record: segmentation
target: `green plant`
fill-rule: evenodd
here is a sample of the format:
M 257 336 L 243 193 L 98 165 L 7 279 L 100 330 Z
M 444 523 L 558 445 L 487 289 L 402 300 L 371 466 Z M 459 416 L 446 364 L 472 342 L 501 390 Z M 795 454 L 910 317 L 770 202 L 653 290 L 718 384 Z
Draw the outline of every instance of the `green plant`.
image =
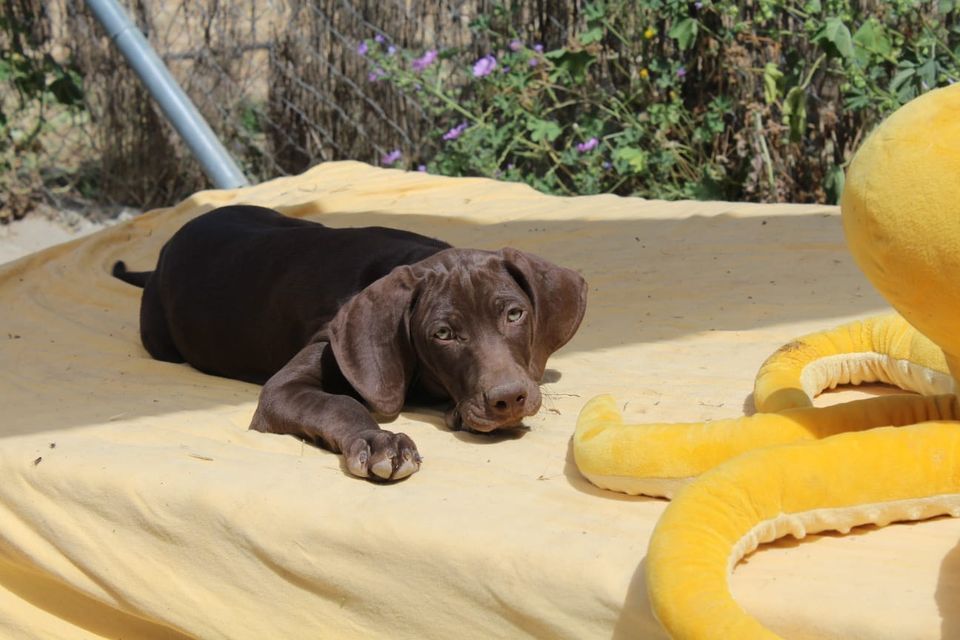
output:
M 380 36 L 359 43 L 358 51 L 370 61 L 370 82 L 389 82 L 420 104 L 435 124 L 434 133 L 413 147 L 386 154 L 385 162 L 451 175 L 482 175 L 522 181 L 547 192 L 563 194 L 617 193 L 652 197 L 757 200 L 837 201 L 843 182 L 843 168 L 861 139 L 883 116 L 921 92 L 953 81 L 960 72 L 960 27 L 954 2 L 898 1 L 867 3 L 844 0 L 760 0 L 753 2 L 711 2 L 597 0 L 583 5 L 580 24 L 565 44 L 545 50 L 521 34 L 521 3 L 505 3 L 470 25 L 478 41 L 490 43 L 489 53 L 479 58 L 465 50 L 404 51 Z
M 35 158 L 42 149 L 41 136 L 64 110 L 76 112 L 83 109 L 83 89 L 80 74 L 69 64 L 58 60 L 46 50 L 43 11 L 33 12 L 17 3 L 9 3 L 0 14 L 0 86 L 9 88 L 0 94 L 0 183 L 4 188 L 4 196 L 0 198 L 0 220 L 11 217 L 18 217 L 23 211 L 23 199 L 13 185 L 34 184 L 38 179 Z M 33 173 L 33 180 L 24 179 L 24 173 Z

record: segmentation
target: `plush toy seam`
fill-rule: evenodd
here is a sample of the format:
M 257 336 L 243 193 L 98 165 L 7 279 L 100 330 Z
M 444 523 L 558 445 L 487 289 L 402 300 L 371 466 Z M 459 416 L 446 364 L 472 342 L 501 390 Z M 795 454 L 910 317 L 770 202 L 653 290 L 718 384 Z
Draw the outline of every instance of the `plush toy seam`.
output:
M 882 382 L 925 395 L 935 395 L 955 392 L 955 382 L 950 374 L 919 365 L 909 360 L 893 358 L 885 354 L 873 352 L 861 352 L 831 355 L 816 359 L 805 366 L 800 375 L 800 382 L 805 393 L 812 399 L 823 391 L 844 384 L 858 384 L 874 382 Z
M 732 573 L 736 565 L 761 545 L 789 535 L 799 540 L 807 535 L 827 531 L 837 531 L 846 535 L 853 527 L 871 524 L 883 527 L 893 522 L 923 520 L 942 515 L 960 516 L 960 494 L 953 493 L 932 496 L 829 508 L 820 508 L 791 514 L 784 513 L 756 524 L 732 546 L 728 560 L 728 575 Z
M 672 478 L 656 477 L 640 477 L 620 475 L 604 475 L 585 472 L 581 470 L 580 472 L 589 482 L 602 489 L 623 493 L 636 496 L 641 495 L 649 497 L 672 499 L 677 492 L 695 480 L 696 476 Z

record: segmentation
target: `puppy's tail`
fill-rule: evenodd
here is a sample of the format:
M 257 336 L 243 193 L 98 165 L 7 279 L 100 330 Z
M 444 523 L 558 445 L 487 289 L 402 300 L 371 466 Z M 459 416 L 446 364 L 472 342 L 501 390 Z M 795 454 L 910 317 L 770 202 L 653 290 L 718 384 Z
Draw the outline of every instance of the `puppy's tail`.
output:
M 153 272 L 152 271 L 136 272 L 128 271 L 124 261 L 117 261 L 112 268 L 112 275 L 117 278 L 127 283 L 141 288 L 145 287 L 146 283 Z

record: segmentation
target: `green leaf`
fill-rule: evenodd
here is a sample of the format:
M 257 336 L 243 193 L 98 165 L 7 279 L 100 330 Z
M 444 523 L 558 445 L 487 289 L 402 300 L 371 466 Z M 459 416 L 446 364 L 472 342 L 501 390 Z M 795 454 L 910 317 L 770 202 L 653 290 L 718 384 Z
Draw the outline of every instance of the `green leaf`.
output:
M 722 181 L 705 170 L 700 181 L 693 186 L 692 195 L 698 200 L 723 200 L 725 195 Z
M 593 55 L 586 51 L 570 51 L 566 49 L 557 49 L 544 54 L 546 58 L 553 60 L 557 70 L 551 76 L 551 80 L 555 82 L 564 74 L 568 74 L 570 79 L 576 82 L 582 82 L 585 78 L 587 69 L 597 59 Z
M 252 134 L 262 133 L 263 129 L 261 121 L 261 117 L 255 105 L 251 103 L 247 103 L 242 106 L 240 114 L 240 123 L 243 131 Z
M 681 50 L 684 51 L 690 48 L 695 42 L 698 31 L 698 20 L 688 17 L 674 24 L 668 32 L 668 36 L 676 40 Z
M 838 203 L 842 194 L 845 182 L 845 176 L 843 168 L 838 165 L 834 165 L 827 173 L 824 182 L 824 187 L 826 191 L 829 202 L 833 204 Z
M 835 17 L 826 18 L 824 25 L 813 39 L 822 44 L 826 52 L 830 55 L 842 57 L 846 59 L 852 58 L 854 54 L 853 42 L 851 34 L 849 30 L 841 18 Z
M 764 84 L 764 96 L 766 104 L 772 104 L 779 98 L 779 88 L 782 83 L 784 75 L 777 67 L 776 63 L 768 62 L 764 68 L 763 82 Z
M 590 2 L 585 5 L 583 10 L 585 18 L 589 21 L 594 21 L 601 20 L 605 17 L 606 9 L 603 2 Z
M 822 8 L 820 0 L 809 0 L 804 7 L 804 11 L 809 14 L 817 14 L 821 12 Z
M 883 25 L 875 19 L 871 18 L 862 24 L 853 37 L 853 42 L 855 46 L 854 56 L 857 63 L 861 66 L 868 66 L 872 55 L 883 57 L 889 56 L 892 50 L 892 42 L 888 36 Z
M 82 103 L 84 96 L 80 83 L 82 82 L 78 74 L 66 72 L 50 84 L 50 91 L 59 103 L 66 106 L 75 106 Z
M 790 140 L 793 142 L 798 142 L 802 139 L 805 132 L 807 118 L 806 99 L 806 91 L 801 87 L 795 86 L 788 92 L 783 105 L 784 120 L 788 124 L 790 133 Z
M 874 100 L 872 96 L 858 90 L 853 90 L 844 101 L 845 108 L 852 110 L 860 110 L 867 109 L 874 106 Z
M 891 80 L 889 87 L 890 92 L 899 92 L 909 79 L 913 77 L 916 73 L 916 68 L 912 65 L 908 66 L 902 66 L 900 70 L 895 75 Z
M 638 174 L 643 172 L 647 166 L 648 153 L 643 150 L 631 147 L 622 147 L 613 152 L 613 157 L 620 165 L 624 165 L 631 171 Z
M 884 25 L 874 18 L 871 18 L 863 23 L 854 36 L 854 42 L 859 45 L 881 55 L 888 55 L 892 49 L 892 43 L 886 32 Z
M 535 142 L 544 142 L 542 141 L 552 142 L 558 138 L 562 132 L 562 128 L 554 121 L 540 119 L 532 117 L 528 119 L 527 128 L 531 133 L 531 139 Z
M 938 69 L 938 64 L 936 60 L 931 58 L 916 67 L 916 74 L 923 85 L 922 88 L 926 90 L 936 87 L 936 80 Z
M 600 41 L 604 35 L 604 28 L 599 26 L 590 29 L 579 36 L 579 40 L 581 44 L 586 45 Z

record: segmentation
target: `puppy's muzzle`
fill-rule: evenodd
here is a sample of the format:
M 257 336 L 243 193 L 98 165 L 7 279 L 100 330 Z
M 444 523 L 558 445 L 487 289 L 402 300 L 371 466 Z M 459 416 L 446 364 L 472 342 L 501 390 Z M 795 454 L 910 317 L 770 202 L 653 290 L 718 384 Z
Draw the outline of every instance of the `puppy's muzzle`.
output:
M 484 433 L 501 429 L 521 426 L 523 418 L 535 415 L 540 408 L 542 399 L 539 388 L 535 385 L 519 381 L 511 381 L 494 386 L 477 397 L 458 403 L 446 416 L 447 426 L 454 430 L 466 429 Z

